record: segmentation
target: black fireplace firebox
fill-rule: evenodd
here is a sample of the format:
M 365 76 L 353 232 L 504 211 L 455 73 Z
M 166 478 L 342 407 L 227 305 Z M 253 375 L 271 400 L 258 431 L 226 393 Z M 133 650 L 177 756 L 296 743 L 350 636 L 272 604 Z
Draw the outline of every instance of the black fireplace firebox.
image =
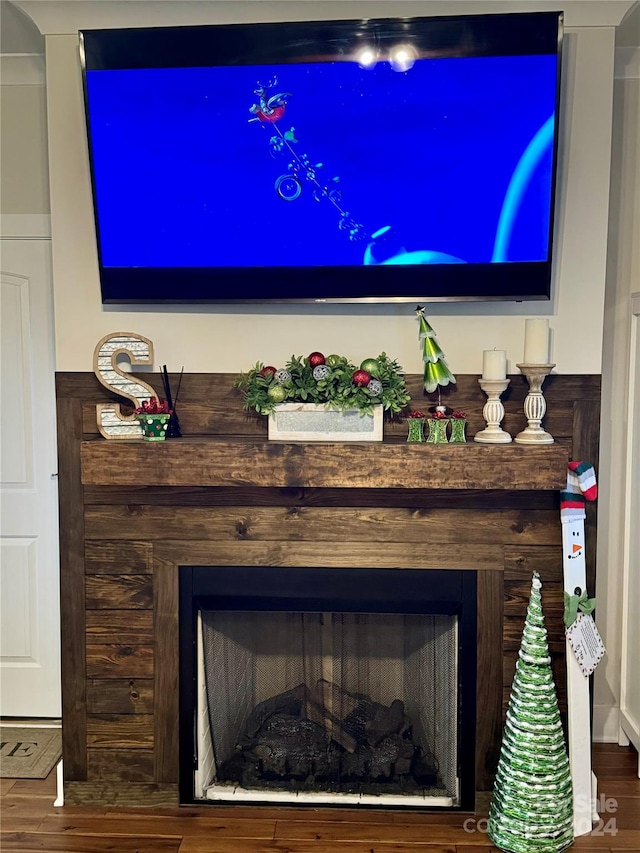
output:
M 476 571 L 353 568 L 184 566 L 179 569 L 180 683 L 180 797 L 182 804 L 223 802 L 473 810 L 475 793 L 476 658 Z

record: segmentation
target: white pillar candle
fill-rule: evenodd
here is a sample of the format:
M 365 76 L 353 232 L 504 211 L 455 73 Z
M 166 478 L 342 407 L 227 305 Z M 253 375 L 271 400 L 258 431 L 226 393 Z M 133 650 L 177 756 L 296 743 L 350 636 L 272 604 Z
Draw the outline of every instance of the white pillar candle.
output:
M 525 320 L 524 364 L 549 364 L 549 328 L 547 319 L 536 318 Z
M 483 361 L 482 378 L 486 380 L 502 380 L 506 379 L 506 350 L 493 350 L 483 351 Z

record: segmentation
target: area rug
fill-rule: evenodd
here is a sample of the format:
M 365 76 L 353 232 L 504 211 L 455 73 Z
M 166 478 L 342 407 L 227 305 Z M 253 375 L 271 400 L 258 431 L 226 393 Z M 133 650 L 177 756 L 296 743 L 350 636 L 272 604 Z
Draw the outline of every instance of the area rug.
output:
M 61 728 L 16 727 L 2 725 L 0 729 L 0 778 L 41 779 L 46 777 L 61 757 L 62 751 Z

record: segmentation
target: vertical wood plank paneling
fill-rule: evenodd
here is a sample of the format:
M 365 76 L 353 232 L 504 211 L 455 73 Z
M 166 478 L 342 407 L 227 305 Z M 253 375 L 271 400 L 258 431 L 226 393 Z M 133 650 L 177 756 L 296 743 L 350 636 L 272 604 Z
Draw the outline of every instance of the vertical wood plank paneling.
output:
M 62 685 L 63 751 L 65 780 L 84 781 L 87 777 L 86 732 L 85 591 L 83 489 L 81 483 L 80 444 L 82 437 L 82 409 L 80 399 L 58 399 L 57 410 L 59 500 L 59 533 L 61 584 L 61 658 Z
M 477 573 L 477 669 L 478 675 L 476 691 L 476 789 L 480 791 L 491 790 L 499 754 L 502 725 L 502 682 L 503 678 L 502 655 L 503 610 L 504 592 L 502 571 L 483 571 Z
M 165 561 L 154 553 L 153 567 L 154 571 L 154 656 L 158 664 L 154 668 L 154 732 L 155 754 L 155 778 L 158 783 L 167 782 L 176 783 L 179 774 L 178 733 L 179 697 L 178 688 L 179 679 L 178 592 L 178 568 L 175 563 Z

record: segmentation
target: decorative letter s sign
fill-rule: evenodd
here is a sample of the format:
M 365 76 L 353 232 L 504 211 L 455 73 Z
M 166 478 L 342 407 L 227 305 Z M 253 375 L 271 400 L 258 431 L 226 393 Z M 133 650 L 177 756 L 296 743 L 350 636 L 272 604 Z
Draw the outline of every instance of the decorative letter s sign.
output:
M 129 399 L 136 408 L 140 407 L 143 401 L 158 397 L 155 391 L 148 385 L 133 374 L 122 371 L 116 364 L 116 357 L 123 352 L 127 356 L 132 364 L 153 364 L 153 344 L 149 339 L 136 333 L 121 332 L 108 334 L 98 342 L 94 354 L 94 371 L 101 384 L 119 396 Z M 132 439 L 142 437 L 142 429 L 135 415 L 125 416 L 121 414 L 121 406 L 117 402 L 96 405 L 98 429 L 106 439 Z

